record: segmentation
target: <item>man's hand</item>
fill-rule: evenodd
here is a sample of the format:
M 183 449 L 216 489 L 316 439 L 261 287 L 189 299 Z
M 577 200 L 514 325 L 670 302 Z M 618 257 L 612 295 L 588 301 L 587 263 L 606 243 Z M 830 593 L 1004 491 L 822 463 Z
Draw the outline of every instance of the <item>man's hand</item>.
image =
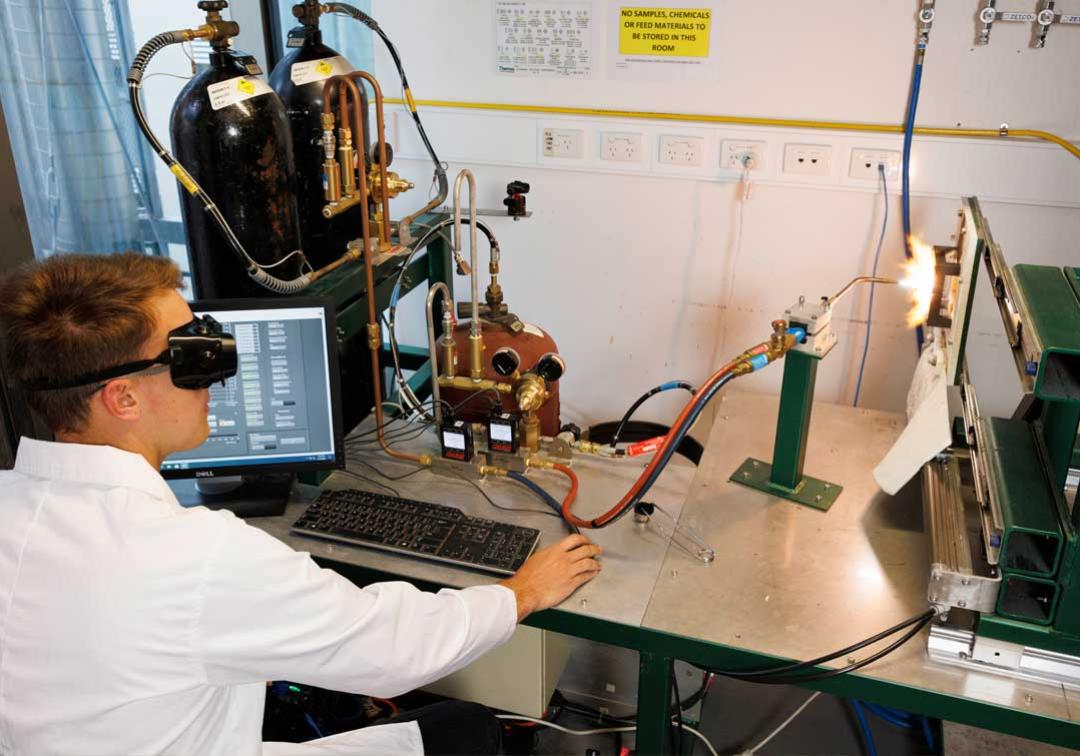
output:
M 515 592 L 519 622 L 533 612 L 549 608 L 562 602 L 579 587 L 593 578 L 602 568 L 596 557 L 602 553 L 602 548 L 579 533 L 568 537 L 536 553 L 525 562 L 515 575 L 501 583 Z

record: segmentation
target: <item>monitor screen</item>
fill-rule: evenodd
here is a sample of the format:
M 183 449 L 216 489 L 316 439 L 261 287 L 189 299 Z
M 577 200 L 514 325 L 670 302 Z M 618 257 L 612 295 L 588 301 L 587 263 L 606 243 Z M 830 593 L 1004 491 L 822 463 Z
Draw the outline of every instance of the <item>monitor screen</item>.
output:
M 196 315 L 210 314 L 237 340 L 238 374 L 210 388 L 209 415 L 209 437 L 200 447 L 166 457 L 161 469 L 165 478 L 193 478 L 334 468 L 343 466 L 344 460 L 333 305 L 325 300 L 309 298 L 193 302 L 191 306 Z

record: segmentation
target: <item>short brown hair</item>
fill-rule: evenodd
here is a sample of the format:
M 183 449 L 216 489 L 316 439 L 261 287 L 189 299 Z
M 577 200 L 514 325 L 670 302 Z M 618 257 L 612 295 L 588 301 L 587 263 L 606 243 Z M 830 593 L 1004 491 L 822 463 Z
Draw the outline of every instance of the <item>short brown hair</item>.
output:
M 6 367 L 12 379 L 19 384 L 45 380 L 60 382 L 137 359 L 156 325 L 149 302 L 155 295 L 181 287 L 181 272 L 170 259 L 133 253 L 102 255 L 58 254 L 44 260 L 24 265 L 7 276 L 0 284 L 0 323 L 4 342 Z M 79 431 L 87 419 L 89 400 L 97 386 L 28 392 L 27 401 L 55 432 Z

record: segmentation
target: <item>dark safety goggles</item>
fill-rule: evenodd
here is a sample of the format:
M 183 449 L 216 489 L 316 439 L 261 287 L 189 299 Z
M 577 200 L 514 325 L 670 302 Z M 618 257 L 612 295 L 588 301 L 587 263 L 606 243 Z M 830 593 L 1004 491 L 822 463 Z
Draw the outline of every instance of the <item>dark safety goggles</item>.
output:
M 33 391 L 56 390 L 88 386 L 146 370 L 157 365 L 168 365 L 174 386 L 184 389 L 204 389 L 219 381 L 223 382 L 237 373 L 237 356 L 235 338 L 224 331 L 220 323 L 209 315 L 194 316 L 190 322 L 169 332 L 167 349 L 154 358 L 130 362 L 100 371 L 82 375 L 63 381 L 41 380 L 24 384 L 25 388 Z

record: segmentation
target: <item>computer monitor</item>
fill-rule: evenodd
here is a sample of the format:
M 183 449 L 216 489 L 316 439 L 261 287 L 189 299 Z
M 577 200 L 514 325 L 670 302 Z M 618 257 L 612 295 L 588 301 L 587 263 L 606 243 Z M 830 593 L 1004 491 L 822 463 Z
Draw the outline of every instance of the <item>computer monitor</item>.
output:
M 172 484 L 182 504 L 230 508 L 247 516 L 282 511 L 295 472 L 341 468 L 345 467 L 335 320 L 333 303 L 322 298 L 292 297 L 288 298 L 205 301 L 192 302 L 191 307 L 196 315 L 210 314 L 237 340 L 238 374 L 210 388 L 209 437 L 200 447 L 168 456 L 160 468 L 166 479 L 189 479 L 187 484 Z

